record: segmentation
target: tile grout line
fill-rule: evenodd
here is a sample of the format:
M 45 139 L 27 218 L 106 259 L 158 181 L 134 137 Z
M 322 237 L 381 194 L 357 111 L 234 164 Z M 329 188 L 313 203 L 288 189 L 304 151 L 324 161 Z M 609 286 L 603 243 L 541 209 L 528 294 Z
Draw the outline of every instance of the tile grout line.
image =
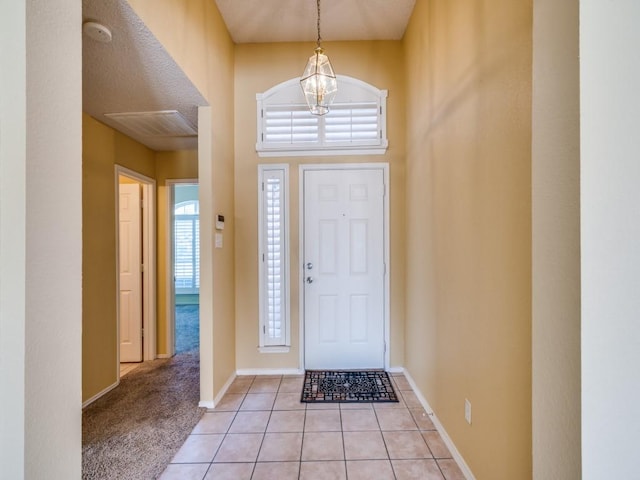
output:
M 255 460 L 251 468 L 251 479 L 256 475 L 258 463 L 274 463 L 289 462 L 282 460 L 266 460 L 263 462 L 258 461 L 265 444 L 269 426 L 274 418 L 274 412 L 288 412 L 293 413 L 299 411 L 303 412 L 302 427 L 288 427 L 281 431 L 270 433 L 297 433 L 296 430 L 300 428 L 300 432 L 301 440 L 299 448 L 299 454 L 297 458 L 297 476 L 298 480 L 302 479 L 302 464 L 311 462 L 326 463 L 334 461 L 329 459 L 321 460 L 315 460 L 311 459 L 306 461 L 302 459 L 305 443 L 305 435 L 313 432 L 307 432 L 308 425 L 308 419 L 307 415 L 309 411 L 323 412 L 327 414 L 332 411 L 338 410 L 340 431 L 341 438 L 343 443 L 342 447 L 343 457 L 341 463 L 344 469 L 345 478 L 348 480 L 349 476 L 347 466 L 345 432 L 345 415 L 351 415 L 346 410 L 355 411 L 360 410 L 364 412 L 369 411 L 363 404 L 363 408 L 352 408 L 350 404 L 348 409 L 343 403 L 338 403 L 337 408 L 323 409 L 309 409 L 309 404 L 304 403 L 303 408 L 297 408 L 289 403 L 289 398 L 282 404 L 285 408 L 281 410 L 276 408 L 279 394 L 294 393 L 296 392 L 281 392 L 281 388 L 283 388 L 284 376 L 279 376 L 274 398 L 267 410 L 268 414 L 264 428 L 262 432 L 262 438 L 258 447 Z M 381 425 L 380 414 L 391 416 L 386 420 L 391 422 L 388 426 L 392 427 L 396 426 L 392 417 L 397 416 L 387 410 L 394 410 L 399 412 L 400 419 L 406 415 L 402 411 L 407 413 L 411 419 L 412 428 L 392 429 L 386 432 L 410 432 L 415 430 L 419 435 L 431 456 L 431 460 L 436 462 L 437 470 L 440 475 L 442 480 L 448 480 L 440 461 L 452 459 L 449 457 L 445 457 L 437 458 L 427 440 L 424 434 L 428 432 L 437 432 L 437 429 L 429 429 L 423 430 L 421 427 L 419 412 L 424 410 L 417 407 L 411 409 L 407 403 L 406 398 L 406 393 L 412 390 L 400 390 L 395 383 L 395 378 L 393 378 L 394 386 L 398 389 L 398 393 L 403 405 L 399 408 L 376 408 L 375 404 L 369 405 L 373 411 L 377 426 L 377 431 L 380 432 L 387 457 L 386 458 L 391 468 L 392 477 L 397 480 L 399 474 L 392 460 L 389 449 L 389 445 Z M 216 457 L 219 453 L 224 441 L 232 435 L 231 430 L 234 423 L 237 419 L 243 405 L 247 399 L 250 391 L 259 377 L 255 375 L 248 386 L 235 403 L 236 407 L 231 410 L 216 411 L 213 408 L 206 413 L 222 413 L 227 412 L 231 413 L 229 424 L 223 432 L 222 438 L 214 453 L 210 462 L 206 462 L 207 467 L 201 480 L 204 480 L 209 475 L 213 475 L 213 470 Z M 329 428 L 327 421 L 322 421 L 322 413 L 318 413 L 317 415 L 321 425 L 317 433 L 333 430 L 324 430 L 324 428 Z M 363 432 L 376 431 L 367 429 L 369 424 L 368 421 L 361 425 L 363 429 L 357 427 L 354 432 Z M 419 461 L 426 459 L 420 457 L 410 458 L 399 458 L 395 460 Z M 363 458 L 352 460 L 356 462 L 375 461 L 375 458 Z M 409 425 L 407 421 L 402 421 L 399 424 Z M 244 461 L 242 462 L 222 462 L 225 463 L 249 463 Z M 246 410 L 246 412 L 254 412 L 260 410 Z M 299 425 L 298 420 L 294 423 Z M 286 413 L 282 414 L 286 417 Z M 363 418 L 362 421 L 367 420 Z
M 343 456 L 344 460 L 343 460 L 345 475 L 345 479 L 348 480 L 349 476 L 348 472 L 346 454 L 346 444 L 344 436 L 344 427 L 342 417 L 342 409 L 340 404 L 338 407 L 340 421 L 340 425 L 341 435 L 343 447 Z
M 260 443 L 260 445 L 256 453 L 256 457 L 254 463 L 253 461 L 253 466 L 250 479 L 251 477 L 252 479 L 255 474 L 256 469 L 258 462 L 259 456 L 263 446 L 266 435 L 266 430 L 268 425 L 268 421 L 267 420 L 267 424 L 265 427 L 265 431 L 263 434 L 262 439 Z M 253 381 L 251 385 L 252 386 L 255 381 L 258 377 L 256 376 Z M 272 404 L 271 414 L 270 412 L 269 417 L 270 419 L 272 411 L 274 405 Z M 274 399 L 274 403 L 275 405 L 275 397 Z
M 387 456 L 388 461 L 393 475 L 395 480 L 397 480 L 397 476 L 391 460 L 391 456 L 389 452 L 388 446 L 383 432 L 380 423 L 378 416 L 378 414 L 374 405 L 373 412 L 374 410 L 374 415 L 381 435 Z

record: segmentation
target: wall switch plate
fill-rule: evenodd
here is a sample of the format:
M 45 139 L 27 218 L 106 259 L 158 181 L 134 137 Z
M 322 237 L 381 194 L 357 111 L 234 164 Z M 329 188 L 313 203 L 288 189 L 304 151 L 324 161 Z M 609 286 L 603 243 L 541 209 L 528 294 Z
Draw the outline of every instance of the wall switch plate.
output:
M 224 215 L 217 214 L 216 217 L 215 226 L 216 230 L 222 230 L 224 229 L 225 221 Z
M 220 233 L 216 233 L 214 237 L 215 243 L 215 248 L 222 248 L 223 246 L 223 235 Z
M 465 419 L 467 422 L 467 423 L 471 425 L 471 404 L 469 400 L 467 399 L 465 399 Z

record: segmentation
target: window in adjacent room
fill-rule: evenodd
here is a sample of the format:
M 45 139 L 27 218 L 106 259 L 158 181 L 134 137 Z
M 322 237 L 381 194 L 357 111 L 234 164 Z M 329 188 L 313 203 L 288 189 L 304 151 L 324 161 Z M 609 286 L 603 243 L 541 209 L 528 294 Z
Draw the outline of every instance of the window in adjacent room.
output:
M 198 200 L 189 200 L 175 205 L 174 216 L 174 236 L 175 286 L 176 294 L 180 295 L 185 294 L 198 294 L 200 285 L 199 264 L 200 245 L 199 244 L 199 204 Z M 180 186 L 183 189 L 189 188 Z

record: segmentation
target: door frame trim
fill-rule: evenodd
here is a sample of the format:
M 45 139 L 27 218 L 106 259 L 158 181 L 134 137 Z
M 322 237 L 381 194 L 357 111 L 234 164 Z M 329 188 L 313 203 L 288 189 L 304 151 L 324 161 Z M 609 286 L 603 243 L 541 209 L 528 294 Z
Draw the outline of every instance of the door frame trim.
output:
M 375 163 L 347 163 L 325 164 L 300 164 L 298 177 L 299 202 L 298 206 L 299 224 L 299 237 L 298 241 L 299 251 L 298 274 L 299 298 L 299 329 L 300 355 L 299 362 L 301 371 L 305 371 L 305 321 L 304 312 L 305 308 L 304 287 L 304 182 L 304 172 L 315 170 L 363 170 L 378 169 L 383 171 L 384 192 L 383 207 L 383 220 L 384 240 L 383 253 L 385 265 L 383 310 L 384 320 L 384 340 L 385 344 L 384 355 L 384 370 L 390 370 L 390 353 L 391 347 L 390 338 L 390 247 L 389 214 L 390 210 L 389 199 L 389 162 L 383 162 Z
M 167 226 L 166 230 L 167 240 L 166 262 L 167 267 L 166 270 L 167 274 L 166 278 L 167 292 L 166 304 L 167 314 L 166 339 L 167 337 L 166 354 L 162 357 L 171 358 L 175 353 L 175 283 L 174 278 L 175 274 L 174 229 L 175 185 L 199 185 L 198 179 L 189 178 L 191 179 L 168 179 L 164 181 L 167 188 Z
M 156 359 L 156 281 L 156 214 L 155 210 L 156 180 L 117 164 L 115 170 L 116 254 L 116 272 L 119 272 L 119 176 L 121 175 L 135 180 L 141 184 L 143 189 L 142 236 L 143 250 L 142 261 L 145 266 L 144 272 L 146 281 L 143 282 L 143 316 L 142 320 L 144 332 L 143 343 L 143 361 Z M 119 294 L 120 284 L 119 275 L 116 274 L 116 300 L 117 378 L 120 378 L 119 368 L 120 360 L 120 317 Z

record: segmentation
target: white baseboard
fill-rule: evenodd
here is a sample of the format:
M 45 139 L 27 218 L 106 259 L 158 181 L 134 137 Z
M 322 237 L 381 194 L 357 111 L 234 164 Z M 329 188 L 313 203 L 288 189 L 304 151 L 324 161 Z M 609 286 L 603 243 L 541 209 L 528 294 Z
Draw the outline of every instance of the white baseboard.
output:
M 405 368 L 396 366 L 397 367 L 389 367 L 386 371 L 389 373 L 404 373 L 404 369 Z
M 462 456 L 449 436 L 427 401 L 411 376 L 408 371 L 402 369 L 406 378 L 411 386 L 414 392 L 425 410 L 429 415 L 436 428 L 460 469 L 467 480 L 476 480 L 471 470 L 464 460 Z
M 172 358 L 173 355 L 169 354 L 157 354 L 156 357 L 158 359 L 165 359 Z
M 232 374 L 228 379 L 218 394 L 214 399 L 213 402 L 213 406 L 219 404 L 226 393 L 229 387 L 235 379 L 237 375 L 235 374 L 237 373 L 232 373 Z
M 214 399 L 213 402 L 209 401 L 200 401 L 198 406 L 210 409 L 214 409 L 217 404 L 221 401 L 230 386 L 237 376 L 248 375 L 296 375 L 304 373 L 304 372 L 298 369 L 240 369 L 231 375 Z
M 240 369 L 236 371 L 237 376 L 246 375 L 299 375 L 304 374 L 304 370 L 296 369 Z
M 83 409 L 104 395 L 118 386 L 120 382 L 119 378 L 115 383 L 109 386 L 105 389 L 90 398 L 83 403 L 82 406 Z

